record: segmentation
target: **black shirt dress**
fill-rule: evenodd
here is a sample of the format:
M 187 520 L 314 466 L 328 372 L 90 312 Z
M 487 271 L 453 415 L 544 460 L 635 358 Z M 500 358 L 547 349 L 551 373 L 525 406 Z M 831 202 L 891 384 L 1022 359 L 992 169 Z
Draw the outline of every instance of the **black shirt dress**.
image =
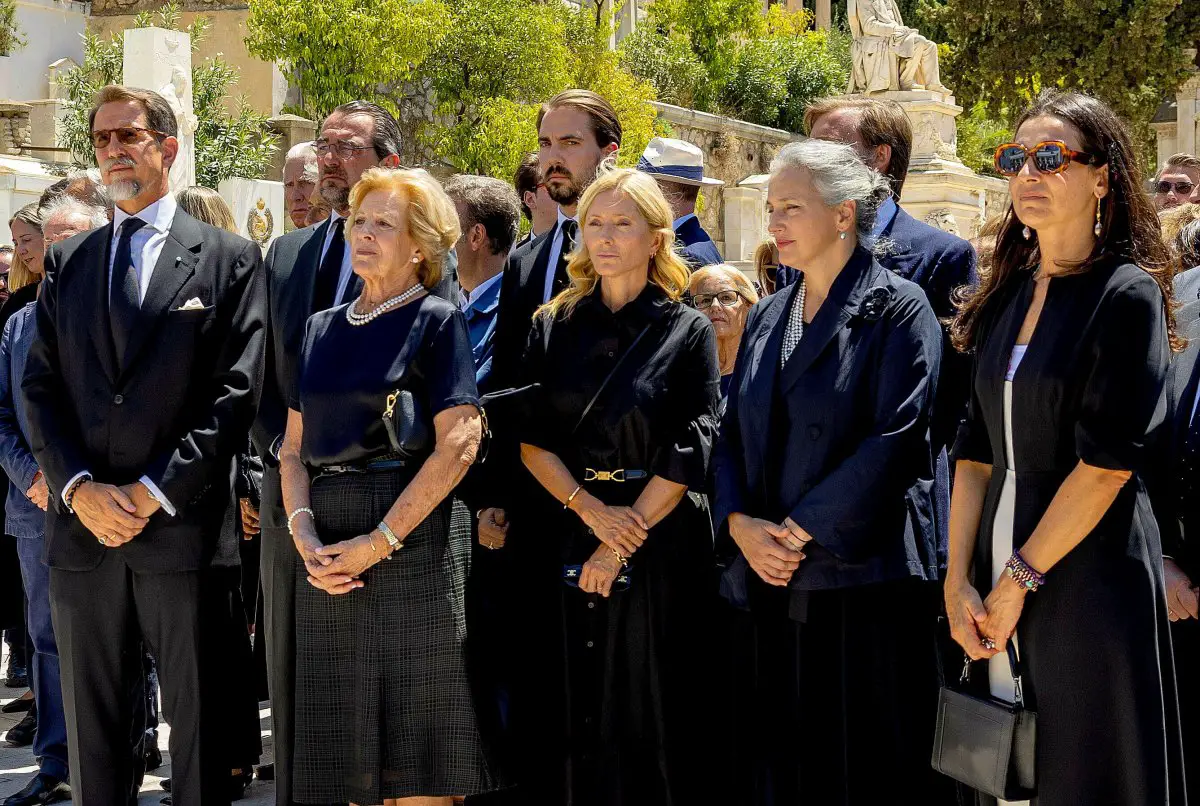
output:
M 1151 428 L 1163 415 L 1159 405 L 1169 361 L 1163 298 L 1154 280 L 1137 266 L 1108 258 L 1082 274 L 1051 278 L 1039 321 L 1011 384 L 1012 467 L 1007 467 L 1003 391 L 1012 350 L 1034 294 L 1033 272 L 1024 272 L 1008 284 L 985 317 L 977 340 L 972 399 L 955 448 L 956 457 L 993 466 L 976 548 L 973 579 L 982 597 L 991 591 L 993 538 L 1001 539 L 998 513 L 1007 469 L 1016 471 L 1011 531 L 1012 545 L 1019 549 L 1031 535 L 1067 476 L 1079 464 L 1134 473 L 1094 530 L 1046 574 L 1046 586 L 1027 596 L 1015 635 L 1028 671 L 1023 681 L 1026 704 L 1038 713 L 1036 805 L 1045 806 L 1140 806 L 1184 803 L 1178 712 L 1164 588 L 1160 537 L 1141 475 Z
M 562 635 L 550 644 L 562 647 L 560 687 L 546 690 L 545 705 L 553 709 L 552 697 L 563 696 L 555 753 L 559 769 L 546 774 L 562 786 L 545 800 L 579 806 L 688 806 L 703 802 L 712 771 L 707 762 L 714 747 L 708 677 L 713 538 L 703 487 L 715 435 L 720 383 L 714 331 L 701 313 L 669 299 L 659 287 L 649 284 L 640 296 L 614 313 L 601 302 L 599 290 L 582 300 L 568 318 L 536 319 L 525 357 L 526 380 L 542 385 L 521 440 L 555 454 L 587 490 L 609 505 L 631 506 L 654 475 L 687 486 L 689 491 L 671 513 L 651 529 L 646 543 L 630 558 L 629 586 L 606 599 L 572 587 L 569 567 L 584 564 L 600 544 L 578 517 L 542 491 L 523 527 L 555 555 L 562 610 Z M 596 471 L 625 470 L 626 481 L 587 480 Z M 585 417 L 583 412 L 615 365 L 617 370 Z

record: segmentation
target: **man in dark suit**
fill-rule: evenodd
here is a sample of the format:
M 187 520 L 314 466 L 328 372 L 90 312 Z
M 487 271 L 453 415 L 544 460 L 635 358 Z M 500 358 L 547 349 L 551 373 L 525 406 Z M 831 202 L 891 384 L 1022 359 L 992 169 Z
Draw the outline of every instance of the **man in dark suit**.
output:
M 178 209 L 168 190 L 168 172 L 177 154 L 176 120 L 169 104 L 155 92 L 108 86 L 98 94 L 90 122 L 96 159 L 117 208 L 112 225 L 58 243 L 50 250 L 23 387 L 30 423 L 30 444 L 52 492 L 46 527 L 53 623 L 60 651 L 72 786 L 76 803 L 111 806 L 129 801 L 134 776 L 128 748 L 131 681 L 141 673 L 140 639 L 144 639 L 158 664 L 165 713 L 172 726 L 170 745 L 175 804 L 186 806 L 228 803 L 229 765 L 203 714 L 214 658 L 201 652 L 201 596 L 231 494 L 233 460 L 243 445 L 257 406 L 265 342 L 265 288 L 260 250 L 254 243 L 199 222 Z
M 325 222 L 286 234 L 272 242 L 266 261 L 270 324 L 261 405 L 252 434 L 255 448 L 265 461 L 262 492 L 260 570 L 265 612 L 260 633 L 266 637 L 269 686 L 272 708 L 276 801 L 281 806 L 290 806 L 294 695 L 294 549 L 283 508 L 278 459 L 287 417 L 288 399 L 295 377 L 307 320 L 313 313 L 354 300 L 362 284 L 352 270 L 345 229 L 350 190 L 366 170 L 376 167 L 398 168 L 401 137 L 397 122 L 386 110 L 370 102 L 353 101 L 336 108 L 323 122 L 319 138 L 314 143 L 318 155 L 319 193 L 334 211 Z M 457 302 L 457 279 L 453 271 L 446 271 L 435 294 Z
M 1146 481 L 1162 538 L 1166 594 L 1175 658 L 1175 667 L 1189 796 L 1200 796 L 1200 692 L 1193 682 L 1200 673 L 1200 595 L 1196 585 L 1200 582 L 1200 406 L 1196 405 L 1200 399 L 1200 268 L 1192 268 L 1174 277 L 1174 299 L 1177 304 L 1176 318 L 1179 334 L 1189 340 L 1184 351 L 1173 356 L 1167 382 L 1167 416 L 1155 441 L 1155 459 L 1147 463 Z
M 879 209 L 873 235 L 888 242 L 888 249 L 877 258 L 882 266 L 921 286 L 938 318 L 944 321 L 956 313 L 953 295 L 957 288 L 976 284 L 976 255 L 968 241 L 914 219 L 897 204 L 907 175 L 914 136 L 904 109 L 894 102 L 872 99 L 836 97 L 816 102 L 806 111 L 805 123 L 811 137 L 852 145 L 862 159 L 889 179 L 893 195 Z M 932 449 L 937 460 L 934 502 L 934 516 L 938 537 L 939 564 L 944 567 L 948 536 L 950 476 L 947 455 L 965 411 L 970 381 L 970 360 L 952 348 L 947 331 L 944 338 L 943 357 L 931 424 Z
M 675 246 L 691 270 L 722 263 L 723 259 L 713 240 L 703 228 L 695 212 L 700 189 L 704 187 L 721 187 L 725 182 L 705 176 L 703 153 L 699 147 L 686 141 L 668 138 L 657 137 L 652 139 L 639 159 L 637 166 L 638 170 L 653 175 L 672 207 L 674 218 L 673 228 L 676 236 Z

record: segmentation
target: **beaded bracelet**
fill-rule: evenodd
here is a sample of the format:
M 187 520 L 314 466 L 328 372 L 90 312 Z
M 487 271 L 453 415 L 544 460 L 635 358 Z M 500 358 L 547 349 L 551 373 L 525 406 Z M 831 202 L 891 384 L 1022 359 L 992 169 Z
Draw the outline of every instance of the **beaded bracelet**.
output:
M 287 518 L 287 527 L 289 534 L 293 534 L 293 522 L 296 517 L 301 514 L 307 514 L 315 520 L 315 515 L 313 511 L 310 507 L 300 507 L 293 511 Z
M 1006 574 L 1021 587 L 1030 592 L 1036 592 L 1045 582 L 1045 576 L 1034 569 L 1025 562 L 1019 552 L 1015 551 L 1006 563 L 1004 569 Z

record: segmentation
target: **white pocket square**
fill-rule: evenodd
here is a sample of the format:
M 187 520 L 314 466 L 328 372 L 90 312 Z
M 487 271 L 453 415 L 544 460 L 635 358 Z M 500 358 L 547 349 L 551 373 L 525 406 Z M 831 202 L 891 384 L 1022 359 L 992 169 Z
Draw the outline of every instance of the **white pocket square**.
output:
M 174 310 L 181 311 L 203 310 L 206 307 L 198 297 L 193 297 L 186 302 L 181 306 Z

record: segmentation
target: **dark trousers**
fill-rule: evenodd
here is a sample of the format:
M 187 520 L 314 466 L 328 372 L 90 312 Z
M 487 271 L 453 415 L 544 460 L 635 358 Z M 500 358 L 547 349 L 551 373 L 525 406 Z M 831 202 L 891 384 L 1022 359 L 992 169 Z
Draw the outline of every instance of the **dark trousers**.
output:
M 221 755 L 220 769 L 227 780 L 232 769 L 249 769 L 257 762 L 261 753 L 261 735 L 258 713 L 258 699 L 254 684 L 254 664 L 245 610 L 241 597 L 241 568 L 233 567 L 215 567 L 209 570 L 207 582 L 202 588 L 201 623 L 211 697 L 206 712 L 217 723 L 212 729 L 221 736 L 220 744 L 214 750 Z
M 228 780 L 215 771 L 216 754 L 203 751 L 221 740 L 201 718 L 201 704 L 207 695 L 201 660 L 200 601 L 204 571 L 134 574 L 116 550 L 108 552 L 96 569 L 81 571 L 50 570 L 50 586 L 54 628 L 59 643 L 72 784 L 75 806 L 113 806 L 127 801 L 135 772 L 126 743 L 135 708 L 131 694 L 142 671 L 141 636 L 157 662 L 165 719 L 171 724 L 172 796 L 176 806 L 210 806 L 229 803 L 227 788 L 216 784 Z
M 257 640 L 265 639 L 272 713 L 276 802 L 280 806 L 289 806 L 292 802 L 292 771 L 295 689 L 295 579 L 294 562 L 295 548 L 286 528 L 264 526 L 260 535 L 261 547 L 260 582 L 263 594 L 264 614 L 256 620 Z M 265 509 L 278 493 L 279 475 L 277 469 L 268 469 L 264 476 L 263 500 Z
M 66 728 L 60 673 L 59 655 L 52 622 L 49 583 L 49 568 L 41 561 L 44 538 L 16 538 L 17 548 L 27 600 L 27 623 L 33 646 L 33 655 L 29 670 L 38 714 L 38 726 L 33 745 L 33 752 L 39 762 L 40 772 L 62 781 L 68 777 L 68 758 Z
M 1194 684 L 1200 671 L 1200 620 L 1188 619 L 1172 623 L 1170 629 L 1173 646 L 1183 744 L 1186 781 L 1189 802 L 1200 802 L 1200 692 Z

